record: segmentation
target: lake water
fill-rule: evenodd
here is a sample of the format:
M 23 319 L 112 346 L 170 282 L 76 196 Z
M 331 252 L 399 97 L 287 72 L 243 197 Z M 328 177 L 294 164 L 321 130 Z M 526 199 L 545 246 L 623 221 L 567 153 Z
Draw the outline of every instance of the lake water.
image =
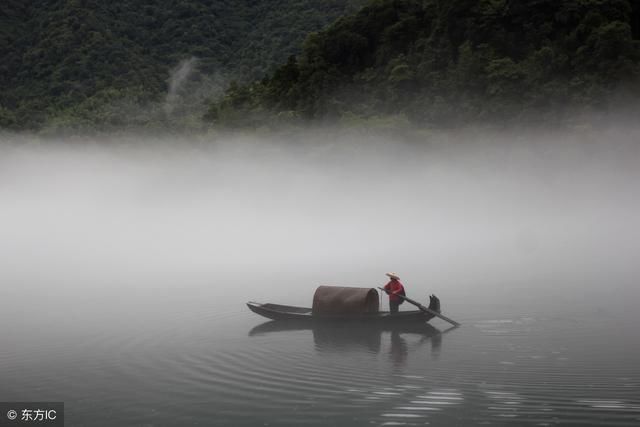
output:
M 383 142 L 353 142 L 348 149 L 331 146 L 292 148 L 237 140 L 223 148 L 198 145 L 138 147 L 131 140 L 124 146 L 96 142 L 87 146 L 4 141 L 0 166 L 0 401 L 64 401 L 66 426 L 299 425 L 602 425 L 640 425 L 640 332 L 639 288 L 638 151 L 634 132 L 606 134 L 613 145 L 564 145 L 559 149 L 538 138 L 504 150 L 490 148 L 470 155 L 435 144 L 428 149 Z M 443 313 L 463 324 L 454 329 L 438 318 L 428 327 L 390 332 L 350 327 L 301 328 L 269 322 L 246 309 L 247 300 L 309 306 L 316 285 L 378 286 L 389 269 L 400 274 L 410 296 L 427 304 L 430 292 L 440 296 Z

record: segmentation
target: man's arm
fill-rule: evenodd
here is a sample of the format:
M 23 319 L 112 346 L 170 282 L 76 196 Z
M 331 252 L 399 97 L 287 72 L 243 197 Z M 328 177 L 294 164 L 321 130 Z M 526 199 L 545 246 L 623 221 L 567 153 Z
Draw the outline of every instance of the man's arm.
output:
M 385 291 L 389 291 L 389 288 L 391 284 L 391 282 L 389 282 L 383 287 Z

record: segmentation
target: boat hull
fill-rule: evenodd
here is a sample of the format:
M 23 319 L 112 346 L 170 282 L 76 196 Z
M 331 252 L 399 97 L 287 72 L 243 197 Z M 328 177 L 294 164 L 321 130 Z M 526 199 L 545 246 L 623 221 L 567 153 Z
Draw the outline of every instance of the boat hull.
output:
M 311 308 L 288 306 L 267 303 L 263 304 L 248 301 L 247 305 L 249 309 L 255 313 L 267 318 L 274 320 L 290 320 L 314 322 L 361 323 L 365 323 L 369 324 L 373 323 L 392 324 L 399 323 L 426 322 L 432 319 L 433 315 L 420 310 L 408 311 L 402 311 L 392 314 L 389 312 L 382 312 L 358 314 L 340 315 L 313 315 Z

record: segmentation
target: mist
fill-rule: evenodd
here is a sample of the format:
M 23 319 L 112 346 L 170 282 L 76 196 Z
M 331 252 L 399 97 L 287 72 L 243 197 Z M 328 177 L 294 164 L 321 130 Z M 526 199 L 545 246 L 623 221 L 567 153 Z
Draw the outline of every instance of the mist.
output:
M 246 135 L 192 139 L 131 136 L 68 141 L 4 135 L 0 149 L 0 267 L 3 292 L 10 297 L 1 306 L 12 313 L 25 313 L 16 301 L 33 295 L 46 295 L 31 303 L 46 313 L 50 304 L 67 306 L 92 300 L 88 307 L 111 303 L 121 305 L 122 292 L 139 303 L 149 293 L 168 296 L 167 304 L 180 295 L 199 295 L 206 290 L 230 301 L 229 311 L 244 311 L 241 302 L 250 300 L 309 305 L 314 288 L 321 284 L 380 286 L 387 270 L 399 273 L 410 293 L 424 300 L 429 292 L 440 296 L 447 313 L 461 317 L 473 315 L 462 304 L 514 304 L 514 310 L 548 310 L 552 301 L 567 309 L 594 305 L 599 300 L 631 308 L 630 297 L 638 297 L 640 238 L 639 216 L 640 128 L 627 124 L 598 130 L 516 132 L 463 130 L 425 136 L 420 142 L 387 136 L 315 130 L 303 135 L 284 137 Z
M 171 71 L 168 81 L 168 91 L 166 97 L 164 108 L 166 114 L 168 115 L 172 113 L 178 100 L 178 93 L 184 86 L 189 76 L 193 71 L 197 63 L 197 58 L 193 57 L 182 61 Z

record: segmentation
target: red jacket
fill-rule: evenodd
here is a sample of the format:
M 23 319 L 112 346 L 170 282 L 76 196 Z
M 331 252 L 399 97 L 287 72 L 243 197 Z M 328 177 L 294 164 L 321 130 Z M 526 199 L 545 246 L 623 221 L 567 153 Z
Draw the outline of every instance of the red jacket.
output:
M 400 281 L 396 279 L 391 279 L 384 287 L 384 289 L 392 293 L 396 293 L 403 294 L 404 292 L 404 288 Z M 403 299 L 396 295 L 389 294 L 389 300 L 392 301 L 396 302 L 401 300 Z

